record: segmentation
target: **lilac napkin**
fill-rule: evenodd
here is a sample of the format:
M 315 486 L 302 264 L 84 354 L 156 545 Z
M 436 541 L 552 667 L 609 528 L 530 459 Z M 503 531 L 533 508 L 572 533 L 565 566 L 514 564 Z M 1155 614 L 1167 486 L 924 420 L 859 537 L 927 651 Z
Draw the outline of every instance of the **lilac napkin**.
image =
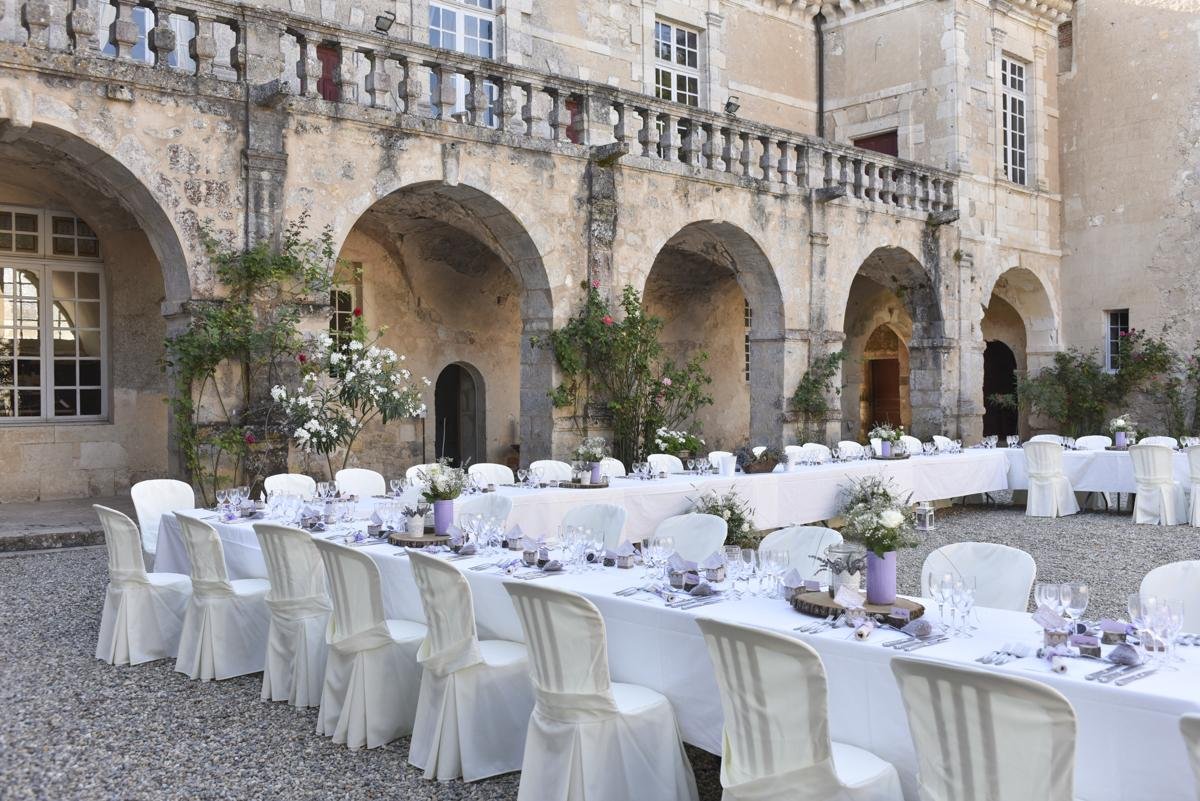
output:
M 382 526 L 384 522 L 377 509 L 373 511 L 373 512 L 370 518 L 370 524 L 378 526 Z
M 1058 631 L 1065 630 L 1068 626 L 1067 620 L 1050 608 L 1042 605 L 1032 615 L 1032 619 L 1044 629 L 1052 631 Z
M 834 598 L 834 601 L 846 609 L 863 608 L 865 601 L 864 596 L 857 591 L 847 586 L 843 585 L 838 588 Z
M 802 577 L 797 568 L 790 568 L 781 580 L 784 587 L 790 590 L 800 589 L 806 586 L 804 577 Z
M 671 570 L 675 572 L 693 572 L 697 570 L 697 564 L 682 557 L 676 552 L 669 557 L 668 564 Z
M 616 549 L 606 549 L 605 554 L 606 558 L 614 559 L 618 557 L 631 556 L 635 553 L 635 549 L 631 541 L 626 541 L 619 544 Z
M 715 591 L 707 581 L 701 581 L 688 593 L 694 597 L 704 597 L 713 595 Z
M 477 553 L 477 546 L 473 543 L 467 543 L 460 548 L 458 555 L 462 556 L 473 555 Z
M 914 637 L 926 637 L 933 633 L 933 627 L 931 623 L 923 618 L 919 618 L 911 621 L 902 627 L 902 631 L 907 634 Z
M 513 526 L 506 535 L 506 539 L 510 541 L 513 540 L 520 540 L 524 541 L 523 533 L 519 524 Z
M 726 565 L 726 561 L 723 552 L 719 551 L 715 551 L 699 562 L 699 568 L 704 569 L 717 569 Z
M 1124 621 L 1109 619 L 1105 618 L 1100 620 L 1099 625 L 1100 631 L 1104 633 L 1123 634 L 1129 633 L 1130 625 Z
M 1134 666 L 1142 664 L 1144 658 L 1141 652 L 1128 643 L 1120 643 L 1113 649 L 1108 658 L 1112 663 L 1121 665 Z
M 560 561 L 556 560 L 549 560 L 542 568 L 543 572 L 557 572 L 563 569 Z

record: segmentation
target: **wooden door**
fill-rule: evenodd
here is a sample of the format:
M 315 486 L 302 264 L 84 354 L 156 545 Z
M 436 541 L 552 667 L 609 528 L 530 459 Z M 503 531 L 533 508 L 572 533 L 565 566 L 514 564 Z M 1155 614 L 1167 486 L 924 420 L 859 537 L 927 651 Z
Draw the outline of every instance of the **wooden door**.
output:
M 868 426 L 878 423 L 887 423 L 898 427 L 901 423 L 900 368 L 899 359 L 876 359 L 870 361 L 872 397 L 872 415 Z

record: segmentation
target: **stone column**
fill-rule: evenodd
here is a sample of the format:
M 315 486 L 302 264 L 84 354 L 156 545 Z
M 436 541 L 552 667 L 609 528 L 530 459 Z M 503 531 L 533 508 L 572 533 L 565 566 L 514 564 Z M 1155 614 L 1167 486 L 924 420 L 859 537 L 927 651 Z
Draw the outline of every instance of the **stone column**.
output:
M 533 460 L 551 458 L 553 445 L 554 409 L 549 393 L 554 385 L 555 364 L 552 350 L 542 343 L 552 329 L 552 319 L 548 316 L 524 317 L 520 350 L 521 365 L 520 388 L 520 464 L 525 467 Z M 522 310 L 524 314 L 532 304 L 528 296 Z M 536 292 L 527 289 L 527 295 Z M 548 307 L 548 297 L 545 302 Z

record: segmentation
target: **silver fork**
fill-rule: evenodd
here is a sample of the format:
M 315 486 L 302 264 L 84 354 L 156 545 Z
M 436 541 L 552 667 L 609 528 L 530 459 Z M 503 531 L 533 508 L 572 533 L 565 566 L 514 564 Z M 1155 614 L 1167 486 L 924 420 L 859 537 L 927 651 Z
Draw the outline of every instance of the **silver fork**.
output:
M 1115 680 L 1137 672 L 1143 668 L 1143 665 L 1138 665 L 1134 666 L 1122 666 L 1121 670 L 1108 673 L 1097 677 L 1095 681 L 1102 684 L 1109 683 Z
M 831 623 L 834 617 L 833 613 L 830 613 L 824 620 L 809 623 L 795 628 L 792 630 L 804 633 L 814 633 L 821 626 Z

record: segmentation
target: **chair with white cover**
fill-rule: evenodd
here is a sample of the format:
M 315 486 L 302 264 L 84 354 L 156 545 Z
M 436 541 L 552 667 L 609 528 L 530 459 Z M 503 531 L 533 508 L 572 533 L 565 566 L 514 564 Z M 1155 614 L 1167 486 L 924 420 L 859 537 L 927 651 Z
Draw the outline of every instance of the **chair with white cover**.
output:
M 625 508 L 614 504 L 597 503 L 573 507 L 564 515 L 561 525 L 564 530 L 569 527 L 580 527 L 603 532 L 605 548 L 614 551 L 624 539 L 623 532 L 627 514 Z
M 428 631 L 416 658 L 424 666 L 409 756 L 410 763 L 424 770 L 425 779 L 447 780 L 460 777 L 469 782 L 521 769 L 526 733 L 534 702 L 525 645 L 503 640 L 478 640 L 471 591 L 466 578 L 456 567 L 436 557 L 410 549 L 411 567 L 428 623 Z
M 1053 442 L 1031 440 L 1022 446 L 1025 456 L 1028 479 L 1028 489 L 1026 511 L 1026 516 L 1056 517 L 1074 514 L 1080 510 L 1072 488 L 1063 468 L 1063 449 L 1061 445 Z
M 1189 518 L 1190 526 L 1200 526 L 1200 445 L 1190 447 L 1186 450 L 1189 466 L 1190 491 L 1189 495 L 1190 499 Z
M 1076 439 L 1075 444 L 1077 450 L 1103 450 L 1112 446 L 1113 442 L 1110 437 L 1103 435 L 1087 435 Z
M 919 797 L 925 801 L 962 801 L 985 798 L 989 801 L 1072 801 L 1075 766 L 1076 718 L 1071 705 L 1056 689 L 1032 679 L 896 656 L 890 662 L 902 696 L 917 756 Z
M 365 499 L 386 494 L 387 487 L 383 476 L 376 471 L 363 468 L 345 468 L 335 473 L 335 480 L 339 493 L 346 495 L 355 495 L 360 499 Z
M 501 526 L 506 526 L 513 507 L 512 498 L 492 491 L 467 498 L 458 505 L 455 510 L 456 516 L 477 515 L 497 520 Z
M 1174 450 L 1178 448 L 1178 440 L 1174 437 L 1158 435 L 1160 436 L 1148 436 L 1138 441 L 1138 444 L 1151 445 L 1156 445 L 1168 447 Z
M 422 476 L 428 474 L 430 470 L 437 466 L 436 463 L 429 463 L 425 464 L 420 464 L 407 468 L 405 475 L 406 480 L 410 483 L 424 483 Z
M 1053 434 L 1039 434 L 1032 437 L 1027 441 L 1032 442 L 1046 442 L 1061 445 L 1063 444 L 1064 440 L 1061 435 Z
M 712 514 L 688 513 L 667 518 L 657 525 L 654 537 L 668 536 L 673 538 L 675 551 L 685 560 L 699 562 L 722 548 L 727 536 L 728 524 L 723 518 Z
M 264 578 L 229 580 L 221 540 L 214 526 L 180 511 L 176 516 L 180 524 L 181 538 L 190 561 L 192 593 L 182 627 L 175 670 L 202 681 L 228 678 L 263 671 L 271 614 L 265 600 L 271 584 Z
M 755 628 L 704 618 L 696 620 L 707 644 L 719 688 L 724 717 L 723 748 L 720 773 L 724 801 L 766 801 L 771 798 L 792 801 L 900 801 L 903 797 L 899 777 L 893 765 L 860 748 L 831 741 L 829 733 L 826 673 L 817 651 L 798 639 Z
M 506 484 L 510 485 L 515 483 L 515 476 L 513 470 L 505 465 L 494 463 L 478 463 L 468 466 L 468 475 L 485 487 L 490 484 L 494 484 L 498 486 Z
M 682 473 L 684 469 L 682 461 L 677 456 L 666 454 L 652 454 L 647 457 L 648 463 L 654 473 L 664 472 L 668 474 L 675 474 Z
M 264 481 L 264 490 L 269 493 L 287 493 L 307 498 L 315 497 L 316 491 L 316 481 L 309 476 L 302 474 L 281 473 L 267 477 Z
M 949 438 L 942 435 L 936 435 L 936 434 L 931 437 L 933 442 L 939 452 L 949 452 L 953 446 L 953 441 Z
M 191 486 L 184 482 L 172 479 L 152 479 L 134 483 L 130 493 L 134 506 L 141 537 L 143 551 L 152 557 L 156 554 L 157 539 L 162 516 L 167 513 L 195 508 L 195 494 Z
M 1186 503 L 1182 486 L 1175 481 L 1173 465 L 1174 451 L 1165 445 L 1148 445 L 1140 443 L 1129 448 L 1129 454 L 1132 460 L 1136 493 L 1133 518 L 1134 524 L 1178 525 L 1188 520 Z
M 814 451 L 820 455 L 820 461 L 824 463 L 830 462 L 832 459 L 832 453 L 830 448 L 824 444 L 809 442 L 802 446 L 807 450 Z
M 531 471 L 540 469 L 542 472 L 541 479 L 547 481 L 570 481 L 573 477 L 573 471 L 571 465 L 565 462 L 547 459 L 548 460 L 536 460 L 530 464 Z
M 707 458 L 710 466 L 716 467 L 720 467 L 720 460 L 724 457 L 728 457 L 734 455 L 730 452 L 721 450 L 715 450 L 708 453 Z
M 325 568 L 333 609 L 326 637 L 328 651 L 316 731 L 354 750 L 361 747 L 375 748 L 412 732 L 420 683 L 420 668 L 416 655 L 427 632 L 426 625 L 414 621 L 385 618 L 379 569 L 371 557 L 357 550 L 318 538 L 313 538 Z
M 606 457 L 601 460 L 601 475 L 609 477 L 624 477 L 627 473 L 624 463 L 617 459 L 610 457 Z
M 759 544 L 758 549 L 760 554 L 772 551 L 784 551 L 788 553 L 788 566 L 797 570 L 802 578 L 815 578 L 826 569 L 816 559 L 824 557 L 826 548 L 843 544 L 843 536 L 836 530 L 820 526 L 791 526 L 769 533 Z
M 838 442 L 837 447 L 837 451 L 842 458 L 847 458 L 854 459 L 861 458 L 865 450 L 864 446 L 856 441 L 848 440 L 843 440 Z
M 1193 771 L 1197 781 L 1198 786 L 1200 786 L 1200 715 L 1189 714 L 1181 716 L 1180 727 Z
M 253 526 L 263 555 L 271 588 L 265 600 L 271 614 L 260 698 L 265 701 L 286 701 L 297 707 L 319 706 L 328 648 L 325 637 L 332 608 L 321 558 L 310 534 L 302 530 L 274 524 L 257 523 Z
M 913 436 L 905 434 L 900 437 L 900 440 L 909 455 L 921 455 L 923 451 L 923 447 L 921 441 L 917 438 Z
M 103 529 L 108 558 L 109 580 L 106 591 L 95 658 L 116 665 L 133 665 L 176 656 L 182 626 L 191 592 L 191 581 L 188 576 L 174 573 L 146 573 L 141 540 L 137 525 L 124 513 L 99 505 L 94 505 Z
M 871 450 L 874 455 L 882 455 L 882 438 L 872 437 L 870 440 L 870 446 Z
M 658 692 L 641 686 L 611 682 L 604 621 L 593 603 L 579 595 L 529 582 L 505 582 L 521 623 L 527 644 L 534 692 L 534 710 L 529 720 L 518 801 L 626 801 L 637 798 L 658 801 L 695 801 L 698 794 L 670 701 Z
M 786 445 L 783 449 L 785 465 L 789 467 L 798 463 L 801 461 L 805 451 L 803 446 L 797 445 Z
M 947 574 L 960 578 L 974 578 L 976 583 L 974 599 L 977 606 L 1023 612 L 1028 610 L 1030 593 L 1036 574 L 1036 563 L 1032 556 L 1022 550 L 1001 544 L 977 542 L 961 542 L 945 545 L 935 550 L 926 557 L 921 571 L 921 590 L 923 597 L 931 597 L 930 574 L 941 576 Z
M 1166 564 L 1155 568 L 1148 572 L 1140 584 L 1139 593 L 1143 595 L 1182 601 L 1184 614 L 1183 630 L 1187 632 L 1200 632 L 1200 560 L 1186 560 Z

